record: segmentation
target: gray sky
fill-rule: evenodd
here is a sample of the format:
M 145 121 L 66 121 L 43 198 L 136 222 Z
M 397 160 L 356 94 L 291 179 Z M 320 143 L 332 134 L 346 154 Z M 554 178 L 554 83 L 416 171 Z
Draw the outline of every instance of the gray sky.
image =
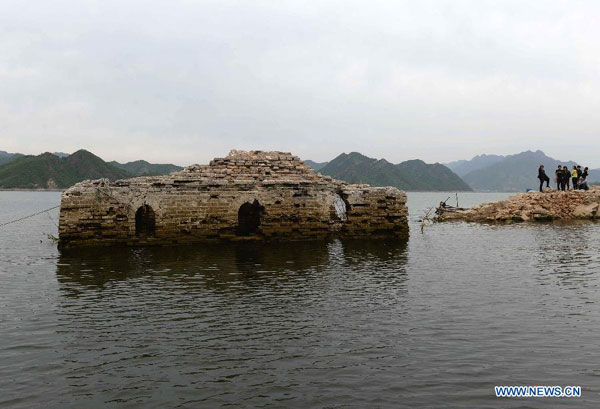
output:
M 537 148 L 562 160 L 571 159 L 600 168 L 600 3 L 593 1 L 380 1 L 374 0 L 170 1 L 15 1 L 0 1 L 0 150 L 33 153 L 87 149 L 106 159 L 124 161 L 139 159 L 180 164 L 201 163 L 235 148 L 291 151 L 303 158 L 326 161 L 342 152 L 356 151 L 397 162 L 417 157 L 430 162 L 469 158 L 480 153 L 510 154 Z

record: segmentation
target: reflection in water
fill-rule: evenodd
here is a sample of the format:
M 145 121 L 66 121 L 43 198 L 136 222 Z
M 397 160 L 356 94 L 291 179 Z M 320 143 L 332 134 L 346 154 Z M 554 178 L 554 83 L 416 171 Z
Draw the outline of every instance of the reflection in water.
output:
M 347 264 L 366 265 L 377 274 L 396 269 L 406 261 L 406 241 L 382 241 L 368 242 L 335 240 L 328 242 L 260 243 L 233 243 L 226 245 L 215 244 L 199 246 L 76 249 L 61 253 L 57 266 L 57 277 L 63 289 L 74 294 L 86 287 L 102 288 L 111 282 L 144 278 L 170 277 L 175 280 L 189 281 L 192 285 L 199 277 L 209 287 L 221 288 L 229 283 L 236 284 L 242 282 L 252 285 L 257 279 L 262 285 L 305 274 L 313 275 L 317 272 L 337 264 Z
M 79 287 L 103 287 L 109 282 L 147 277 L 171 277 L 184 280 L 199 275 L 204 276 L 207 285 L 220 287 L 228 283 L 249 282 L 259 279 L 263 285 L 271 277 L 274 281 L 312 271 L 320 271 L 337 264 L 358 265 L 369 266 L 374 273 L 384 273 L 391 270 L 395 271 L 406 262 L 406 241 L 390 241 L 380 240 L 368 242 L 335 240 L 328 242 L 321 241 L 286 243 L 233 243 L 225 245 L 214 244 L 201 246 L 73 249 L 60 255 L 57 265 L 57 277 L 65 290 L 75 290 Z
M 174 393 L 182 407 L 202 407 L 202 399 L 210 399 L 212 408 L 228 404 L 237 407 L 255 406 L 269 396 L 274 402 L 300 398 L 307 403 L 303 391 L 313 382 L 329 382 L 329 371 L 334 368 L 349 375 L 336 380 L 337 387 L 354 389 L 361 377 L 377 370 L 377 366 L 355 367 L 350 357 L 360 360 L 368 359 L 383 365 L 393 357 L 386 350 L 398 341 L 393 331 L 381 332 L 395 321 L 404 307 L 406 254 L 407 243 L 403 241 L 363 243 L 336 240 L 328 242 L 267 243 L 236 243 L 231 245 L 169 248 L 96 249 L 61 254 L 56 274 L 63 296 L 60 305 L 66 374 L 77 377 L 80 396 L 100 390 L 130 407 L 172 406 Z M 160 394 L 149 390 L 144 394 L 138 385 L 148 385 L 161 390 Z M 164 383 L 178 388 L 163 388 Z M 373 337 L 374 331 L 379 331 L 380 337 Z
M 78 284 L 85 287 L 102 287 L 110 282 L 123 280 L 169 278 L 176 280 L 189 281 L 192 285 L 194 276 L 202 276 L 208 286 L 221 286 L 231 282 L 246 281 L 259 276 L 263 279 L 270 275 L 285 275 L 287 271 L 292 269 L 296 272 L 318 267 L 327 263 L 327 245 L 323 243 L 299 243 L 289 246 L 278 244 L 268 245 L 260 243 L 236 243 L 229 245 L 217 245 L 165 247 L 78 249 L 61 254 L 57 268 L 58 280 L 68 288 L 68 284 Z

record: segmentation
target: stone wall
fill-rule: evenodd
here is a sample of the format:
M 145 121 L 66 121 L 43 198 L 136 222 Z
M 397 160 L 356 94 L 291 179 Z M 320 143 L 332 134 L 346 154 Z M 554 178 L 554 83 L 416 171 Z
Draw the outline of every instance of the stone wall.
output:
M 406 237 L 408 233 L 406 195 L 396 188 L 361 185 L 350 185 L 316 173 L 296 157 L 288 153 L 253 151 L 232 151 L 227 157 L 214 159 L 209 165 L 195 165 L 167 176 L 132 178 L 111 183 L 105 179 L 80 182 L 62 194 L 59 230 L 60 246 L 127 244 L 131 245 L 187 243 L 216 240 L 301 239 L 334 234 L 344 236 L 395 236 Z

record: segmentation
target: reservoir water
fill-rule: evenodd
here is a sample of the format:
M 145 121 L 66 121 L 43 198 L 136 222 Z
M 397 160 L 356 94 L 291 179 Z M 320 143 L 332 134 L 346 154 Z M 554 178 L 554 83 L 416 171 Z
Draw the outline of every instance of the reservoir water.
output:
M 273 244 L 208 245 L 172 248 L 101 249 L 61 254 L 46 234 L 56 234 L 57 210 L 0 228 L 0 408 L 420 408 L 485 408 L 600 407 L 600 224 L 491 226 L 461 223 L 431 225 L 421 235 L 418 220 L 424 209 L 446 199 L 448 193 L 409 193 L 411 236 L 408 241 L 327 241 Z M 57 205 L 59 192 L 0 192 L 0 223 Z M 493 385 L 582 385 L 582 398 L 496 399 Z M 470 194 L 460 194 L 461 206 L 505 198 L 506 194 Z

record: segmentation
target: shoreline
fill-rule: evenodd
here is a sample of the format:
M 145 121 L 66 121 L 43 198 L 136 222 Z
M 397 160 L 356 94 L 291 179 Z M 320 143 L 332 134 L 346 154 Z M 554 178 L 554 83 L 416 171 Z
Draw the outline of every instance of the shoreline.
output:
M 459 221 L 488 223 L 543 222 L 551 222 L 555 221 L 568 222 L 579 220 L 599 220 L 600 188 L 594 187 L 587 191 L 581 190 L 559 191 L 547 187 L 543 192 L 531 192 L 512 195 L 508 199 L 483 203 L 466 209 L 439 207 L 436 212 L 436 220 L 440 222 Z

